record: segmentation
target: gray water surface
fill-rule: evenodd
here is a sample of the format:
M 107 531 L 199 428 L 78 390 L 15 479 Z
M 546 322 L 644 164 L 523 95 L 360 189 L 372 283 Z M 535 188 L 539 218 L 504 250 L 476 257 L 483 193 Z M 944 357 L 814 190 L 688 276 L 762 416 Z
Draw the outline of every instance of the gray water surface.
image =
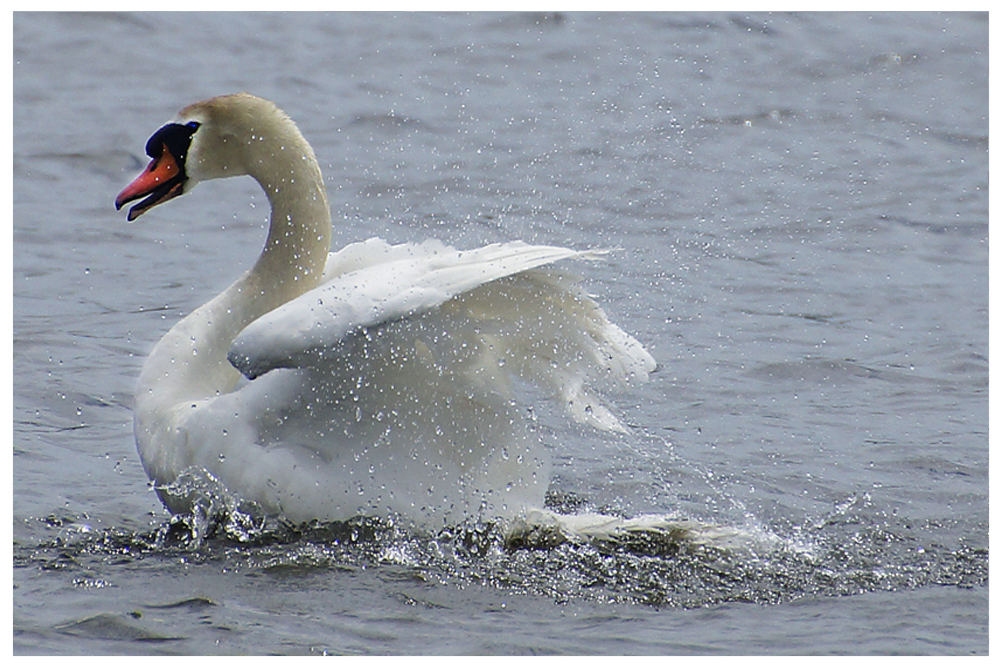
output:
M 16 654 L 280 653 L 985 654 L 988 648 L 988 18 L 963 14 L 54 14 L 18 13 L 14 15 L 13 635 Z M 611 437 L 570 425 L 543 403 L 535 412 L 556 461 L 549 502 L 559 510 L 677 514 L 768 536 L 754 549 L 736 552 L 669 543 L 509 546 L 491 526 L 468 525 L 437 535 L 414 534 L 369 518 L 338 525 L 294 527 L 233 512 L 171 520 L 146 482 L 131 436 L 130 394 L 144 356 L 173 323 L 222 289 L 253 262 L 265 236 L 267 202 L 248 179 L 211 183 L 129 225 L 112 207 L 114 196 L 143 166 L 146 138 L 188 102 L 241 89 L 273 99 L 297 121 L 323 165 L 335 221 L 334 246 L 377 235 L 397 243 L 436 237 L 461 247 L 508 240 L 615 249 L 606 261 L 573 266 L 615 321 L 646 344 L 661 365 L 650 383 L 614 400 L 632 432 Z

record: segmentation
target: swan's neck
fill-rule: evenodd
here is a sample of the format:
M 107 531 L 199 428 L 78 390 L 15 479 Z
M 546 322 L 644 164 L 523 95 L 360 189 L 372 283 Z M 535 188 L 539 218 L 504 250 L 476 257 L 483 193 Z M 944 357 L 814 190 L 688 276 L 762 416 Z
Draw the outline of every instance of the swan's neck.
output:
M 329 250 L 331 223 L 328 201 L 319 168 L 311 149 L 307 145 L 290 153 L 286 148 L 275 152 L 259 171 L 251 173 L 266 192 L 271 206 L 271 222 L 265 246 L 255 265 L 242 280 L 257 291 L 240 297 L 246 300 L 254 319 L 311 289 L 319 283 Z
M 246 170 L 263 187 L 271 205 L 271 223 L 264 249 L 253 267 L 226 290 L 179 322 L 159 343 L 144 365 L 136 395 L 136 415 L 156 421 L 175 406 L 187 408 L 201 400 L 231 391 L 240 376 L 227 360 L 228 350 L 236 336 L 255 319 L 316 286 L 321 278 L 329 249 L 331 222 L 327 198 L 319 166 L 311 149 L 292 124 L 271 132 L 260 132 L 258 140 L 248 143 Z M 156 429 L 156 424 L 140 425 L 136 428 Z

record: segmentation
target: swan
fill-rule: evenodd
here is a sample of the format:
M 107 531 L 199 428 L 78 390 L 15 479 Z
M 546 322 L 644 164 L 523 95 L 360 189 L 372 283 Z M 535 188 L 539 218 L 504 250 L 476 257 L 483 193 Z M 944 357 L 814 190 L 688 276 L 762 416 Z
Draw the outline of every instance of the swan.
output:
M 608 431 L 625 430 L 612 411 L 597 398 L 598 392 L 646 381 L 657 363 L 640 343 L 613 323 L 571 275 L 550 265 L 561 260 L 596 258 L 599 252 L 512 242 L 459 251 L 438 241 L 392 245 L 376 237 L 330 252 L 331 217 L 319 161 L 294 122 L 270 101 L 244 93 L 216 97 L 188 106 L 151 136 L 144 149 L 152 161 L 115 199 L 116 210 L 130 203 L 128 222 L 208 180 L 249 175 L 263 188 L 272 210 L 265 246 L 253 266 L 224 291 L 179 321 L 153 349 L 140 371 L 134 399 L 134 432 L 141 463 L 160 499 L 174 514 L 189 510 L 193 499 L 170 489 L 185 475 L 198 475 L 262 510 L 294 522 L 345 520 L 362 514 L 391 517 L 430 527 L 472 519 L 548 521 L 542 506 L 549 476 L 550 458 L 517 401 L 527 383 L 557 400 L 575 421 Z

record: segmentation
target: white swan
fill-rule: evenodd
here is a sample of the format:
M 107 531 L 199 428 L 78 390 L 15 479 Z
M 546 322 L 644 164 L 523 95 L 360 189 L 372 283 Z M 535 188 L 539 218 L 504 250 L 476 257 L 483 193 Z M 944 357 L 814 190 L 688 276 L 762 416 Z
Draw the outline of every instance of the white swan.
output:
M 645 380 L 656 363 L 640 344 L 611 322 L 569 275 L 545 267 L 556 260 L 593 257 L 592 253 L 515 242 L 459 251 L 434 241 L 394 246 L 375 238 L 329 253 L 331 219 L 321 172 L 314 153 L 293 122 L 271 102 L 245 94 L 212 98 L 189 106 L 150 138 L 145 149 L 153 161 L 116 199 L 116 208 L 142 198 L 128 213 L 129 220 L 209 179 L 249 174 L 263 187 L 273 210 L 265 248 L 253 267 L 223 292 L 176 324 L 156 346 L 140 373 L 134 407 L 134 429 L 141 461 L 161 498 L 172 511 L 184 510 L 184 501 L 163 490 L 185 472 L 205 471 L 229 492 L 293 521 L 346 519 L 359 514 L 394 515 L 429 527 L 471 518 L 514 519 L 539 511 L 548 482 L 548 458 L 512 400 L 516 379 L 526 380 L 559 399 L 574 419 L 609 431 L 623 428 L 613 414 L 592 395 L 593 387 L 611 388 Z

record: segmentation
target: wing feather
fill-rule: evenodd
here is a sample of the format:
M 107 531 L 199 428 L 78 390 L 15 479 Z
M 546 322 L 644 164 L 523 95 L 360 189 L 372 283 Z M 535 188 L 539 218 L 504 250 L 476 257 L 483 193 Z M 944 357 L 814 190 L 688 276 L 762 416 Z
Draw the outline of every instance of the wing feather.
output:
M 551 246 L 538 246 L 517 242 L 490 245 L 467 251 L 460 251 L 437 242 L 391 246 L 379 238 L 351 245 L 330 257 L 323 277 L 330 277 L 324 284 L 254 321 L 237 337 L 229 351 L 229 361 L 247 377 L 253 379 L 275 368 L 311 366 L 337 351 L 342 342 L 359 330 L 417 314 L 439 306 L 453 297 L 501 278 L 570 257 L 596 257 L 599 253 L 591 251 L 577 251 Z

